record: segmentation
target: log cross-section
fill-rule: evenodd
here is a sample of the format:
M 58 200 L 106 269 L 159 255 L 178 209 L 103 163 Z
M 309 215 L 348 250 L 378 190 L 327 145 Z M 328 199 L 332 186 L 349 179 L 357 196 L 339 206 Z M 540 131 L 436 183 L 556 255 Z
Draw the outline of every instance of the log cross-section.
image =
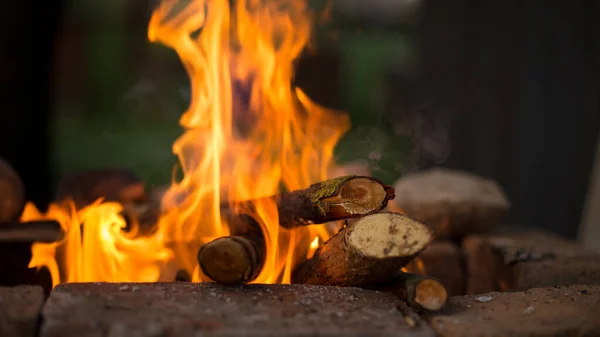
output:
M 448 298 L 448 294 L 445 288 L 439 281 L 434 278 L 422 275 L 403 272 L 399 271 L 391 282 L 378 288 L 382 290 L 391 292 L 403 300 L 412 308 L 418 311 L 437 311 L 443 308 Z
M 382 210 L 387 205 L 388 201 L 395 198 L 394 189 L 374 178 L 363 176 L 343 176 L 314 184 L 305 189 L 284 193 L 276 197 L 280 226 L 287 228 L 292 228 L 304 225 L 319 224 L 339 220 L 359 217 Z
M 297 267 L 292 276 L 292 283 L 346 286 L 371 286 L 391 280 L 400 268 L 407 264 L 423 250 L 433 240 L 433 235 L 427 225 L 403 215 L 394 213 L 375 213 L 360 218 L 336 234 L 315 252 L 314 256 Z
M 224 284 L 234 284 L 247 283 L 252 281 L 258 276 L 262 269 L 265 260 L 266 252 L 266 246 L 264 237 L 259 224 L 252 217 L 242 214 L 236 214 L 228 211 L 222 213 L 222 219 L 229 227 L 231 235 L 218 238 L 208 243 L 201 247 L 198 253 L 198 260 L 201 271 L 209 278 L 214 281 Z

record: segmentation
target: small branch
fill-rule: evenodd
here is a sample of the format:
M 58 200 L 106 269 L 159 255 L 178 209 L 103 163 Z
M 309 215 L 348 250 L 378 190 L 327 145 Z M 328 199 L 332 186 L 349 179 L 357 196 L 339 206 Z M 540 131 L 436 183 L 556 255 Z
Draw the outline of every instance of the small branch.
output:
M 358 219 L 335 235 L 315 252 L 314 256 L 297 267 L 292 276 L 292 283 L 367 287 L 384 283 L 392 279 L 400 268 L 407 264 L 423 250 L 431 241 L 433 237 L 429 228 L 424 224 L 401 214 L 391 213 L 375 213 Z
M 399 272 L 393 280 L 384 286 L 379 287 L 380 290 L 391 292 L 407 303 L 412 308 L 419 311 L 437 311 L 443 308 L 446 303 L 448 296 L 445 287 L 436 279 L 426 276 L 409 273 Z
M 212 280 L 224 284 L 231 284 L 248 283 L 255 279 L 259 274 L 264 264 L 266 251 L 265 241 L 259 226 L 251 217 L 242 215 L 236 215 L 226 212 L 224 218 L 230 228 L 231 236 L 220 237 L 206 244 L 200 248 L 198 255 L 198 260 L 200 268 L 205 275 Z
M 64 234 L 59 223 L 53 220 L 40 220 L 38 221 L 4 223 L 0 223 L 0 242 L 53 242 L 61 240 Z

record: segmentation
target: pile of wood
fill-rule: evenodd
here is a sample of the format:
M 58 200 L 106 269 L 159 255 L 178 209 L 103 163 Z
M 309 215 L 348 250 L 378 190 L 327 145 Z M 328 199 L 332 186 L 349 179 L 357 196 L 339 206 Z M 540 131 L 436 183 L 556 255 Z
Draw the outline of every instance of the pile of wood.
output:
M 314 184 L 305 189 L 287 192 L 270 197 L 277 206 L 280 226 L 288 230 L 310 225 L 343 222 L 345 226 L 317 249 L 312 258 L 297 262 L 292 275 L 292 283 L 370 288 L 393 292 L 415 308 L 427 310 L 439 310 L 446 302 L 447 292 L 440 282 L 428 276 L 405 273 L 401 270 L 424 250 L 433 239 L 433 232 L 424 223 L 402 214 L 384 211 L 389 201 L 395 198 L 395 189 L 370 176 L 343 176 Z M 259 225 L 251 216 L 256 201 L 249 201 L 223 205 L 221 214 L 230 231 L 230 235 L 218 238 L 202 246 L 197 255 L 200 268 L 205 278 L 227 285 L 253 282 L 260 273 L 266 258 L 266 247 L 264 235 Z M 57 200 L 79 208 L 87 206 L 101 197 L 109 201 L 119 201 L 125 205 L 125 215 L 139 219 L 150 214 L 152 219 L 160 214 L 160 206 L 147 197 L 143 182 L 129 171 L 108 169 L 72 173 L 64 177 L 59 184 Z M 27 236 L 36 231 L 45 234 L 34 241 L 53 241 L 62 235 L 59 224 L 52 222 L 18 223 L 18 217 L 24 205 L 24 193 L 19 178 L 6 163 L 0 161 L 0 182 L 9 187 L 0 198 L 6 205 L 0 214 L 8 222 L 0 232 L 0 239 L 13 240 L 20 236 Z M 28 229 L 39 227 L 43 229 L 34 231 Z M 178 280 L 189 278 L 179 275 Z M 51 233 L 45 233 L 49 227 Z
M 296 265 L 292 276 L 292 283 L 370 288 L 393 292 L 414 308 L 422 310 L 440 310 L 447 300 L 447 291 L 437 280 L 427 276 L 405 273 L 401 269 L 413 260 L 433 239 L 433 234 L 427 225 L 402 214 L 382 211 L 395 196 L 394 189 L 373 178 L 365 176 L 344 176 L 315 184 L 306 189 L 288 192 L 272 197 L 277 206 L 280 226 L 289 229 L 341 220 L 349 220 L 342 229 L 316 250 L 313 257 Z M 223 213 L 231 230 L 231 235 L 219 238 L 206 244 L 199 250 L 198 261 L 203 274 L 212 280 L 224 284 L 237 284 L 251 282 L 259 275 L 265 259 L 265 241 L 259 226 L 252 218 L 238 215 L 224 209 Z

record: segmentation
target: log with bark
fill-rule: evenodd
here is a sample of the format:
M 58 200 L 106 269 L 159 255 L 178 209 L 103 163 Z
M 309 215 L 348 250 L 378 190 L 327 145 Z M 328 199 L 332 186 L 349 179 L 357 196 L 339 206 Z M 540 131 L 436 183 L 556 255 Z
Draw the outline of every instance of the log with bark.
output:
M 0 223 L 9 223 L 18 220 L 22 212 L 26 202 L 25 195 L 25 189 L 20 177 L 7 162 L 0 158 Z
M 359 217 L 380 211 L 395 197 L 394 189 L 374 178 L 363 176 L 343 176 L 311 185 L 306 189 L 293 191 L 275 196 L 279 215 L 280 226 L 287 228 L 292 228 L 305 225 L 318 224 L 339 220 Z
M 409 264 L 403 268 L 405 271 L 421 275 L 426 275 L 434 278 L 440 282 L 446 289 L 449 296 L 465 295 L 465 262 L 459 246 L 453 242 L 442 240 L 435 240 Z
M 29 243 L 36 242 L 55 242 L 60 240 L 63 238 L 64 234 L 59 223 L 53 220 L 40 220 L 38 221 L 15 222 L 9 223 L 0 223 L 0 243 L 9 242 L 25 242 Z
M 218 238 L 208 243 L 201 247 L 198 253 L 198 261 L 202 273 L 212 280 L 224 284 L 234 284 L 247 283 L 253 281 L 259 274 L 264 264 L 266 253 L 266 247 L 265 240 L 259 225 L 252 217 L 242 214 L 234 214 L 231 212 L 224 212 L 222 215 L 224 221 L 229 227 L 231 235 Z
M 399 271 L 391 281 L 384 285 L 377 287 L 381 290 L 391 292 L 407 303 L 410 307 L 418 311 L 437 311 L 443 308 L 446 303 L 448 298 L 448 294 L 445 288 L 437 279 L 427 276 Z
M 400 268 L 406 265 L 422 251 L 433 240 L 433 234 L 427 225 L 403 215 L 394 213 L 375 213 L 360 218 L 336 234 L 317 250 L 311 259 L 304 262 L 297 266 L 292 276 L 292 283 L 367 287 L 377 285 L 392 279 Z
M 291 191 L 265 198 L 277 204 L 280 226 L 289 229 L 314 224 L 321 224 L 344 219 L 356 218 L 379 211 L 386 207 L 389 201 L 395 198 L 394 189 L 374 178 L 363 176 L 355 176 L 351 175 L 331 179 L 316 183 L 305 189 Z M 160 203 L 152 202 L 155 197 L 127 208 L 133 217 L 140 219 L 147 218 L 149 213 L 156 218 L 160 213 Z M 231 209 L 244 209 L 246 213 L 253 214 L 254 205 L 265 200 L 259 198 L 258 200 L 230 201 L 222 200 L 221 205 L 222 211 L 226 212 Z M 177 207 L 176 204 L 169 207 Z

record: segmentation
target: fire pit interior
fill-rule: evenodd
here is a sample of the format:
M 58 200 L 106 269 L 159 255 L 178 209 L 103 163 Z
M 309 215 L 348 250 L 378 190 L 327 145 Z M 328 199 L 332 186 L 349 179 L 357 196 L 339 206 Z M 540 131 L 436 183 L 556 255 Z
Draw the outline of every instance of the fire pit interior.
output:
M 162 1 L 154 10 L 148 29 L 148 40 L 176 51 L 190 78 L 191 102 L 179 121 L 185 132 L 172 145 L 179 162 L 178 172 L 170 185 L 150 187 L 131 170 L 113 167 L 71 172 L 59 181 L 54 202 L 43 210 L 28 202 L 20 175 L 7 160 L 0 161 L 0 336 L 516 336 L 600 336 L 600 255 L 556 234 L 505 222 L 512 204 L 498 182 L 463 171 L 437 167 L 406 174 L 390 185 L 363 167 L 336 164 L 333 150 L 351 125 L 347 114 L 320 106 L 294 83 L 295 63 L 308 46 L 315 17 L 304 0 L 268 1 Z

